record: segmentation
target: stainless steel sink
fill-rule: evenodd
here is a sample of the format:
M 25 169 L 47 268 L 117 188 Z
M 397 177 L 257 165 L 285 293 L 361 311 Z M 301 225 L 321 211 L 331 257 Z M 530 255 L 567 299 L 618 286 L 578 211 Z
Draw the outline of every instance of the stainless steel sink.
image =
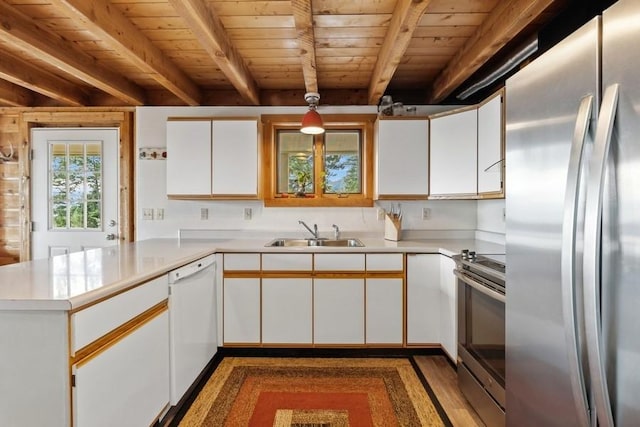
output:
M 280 247 L 303 246 L 341 247 L 364 247 L 364 244 L 359 239 L 353 238 L 343 238 L 335 240 L 323 238 L 316 239 L 312 238 L 308 239 L 282 238 L 278 238 L 271 241 L 264 246 L 269 247 Z

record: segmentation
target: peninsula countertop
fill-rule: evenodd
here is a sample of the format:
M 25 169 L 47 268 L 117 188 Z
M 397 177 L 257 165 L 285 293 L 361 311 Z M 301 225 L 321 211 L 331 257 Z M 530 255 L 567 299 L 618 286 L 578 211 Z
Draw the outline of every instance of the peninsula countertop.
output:
M 375 252 L 438 253 L 449 256 L 458 253 L 463 249 L 474 250 L 479 253 L 504 253 L 504 245 L 473 239 L 419 239 L 394 242 L 378 238 L 359 238 L 366 246 L 357 248 L 321 247 L 265 247 L 269 239 L 262 238 L 248 239 L 177 239 L 166 238 L 144 240 L 120 245 L 25 262 L 0 267 L 0 310 L 74 310 L 164 274 L 187 263 L 217 252 L 333 252 L 357 252 L 362 253 Z

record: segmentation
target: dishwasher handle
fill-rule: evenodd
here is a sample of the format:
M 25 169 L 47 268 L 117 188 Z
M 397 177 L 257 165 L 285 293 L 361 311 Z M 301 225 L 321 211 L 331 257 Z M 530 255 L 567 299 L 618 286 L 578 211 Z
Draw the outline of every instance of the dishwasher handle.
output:
M 180 281 L 188 278 L 195 275 L 204 270 L 210 267 L 215 265 L 215 255 L 211 255 L 193 262 L 177 269 L 169 272 L 169 284 L 174 284 Z

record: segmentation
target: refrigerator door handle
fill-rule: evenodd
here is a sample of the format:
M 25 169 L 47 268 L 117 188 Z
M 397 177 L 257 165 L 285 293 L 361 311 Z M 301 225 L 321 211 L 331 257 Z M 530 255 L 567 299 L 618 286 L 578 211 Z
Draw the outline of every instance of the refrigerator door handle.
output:
M 619 84 L 613 84 L 605 89 L 600 114 L 598 120 L 595 141 L 589 171 L 586 200 L 583 273 L 584 279 L 584 305 L 586 337 L 589 369 L 599 427 L 610 427 L 614 426 L 612 411 L 603 356 L 603 345 L 602 340 L 600 298 L 601 248 L 601 226 L 606 166 L 608 161 L 619 94 Z
M 580 187 L 582 176 L 583 153 L 593 107 L 594 96 L 590 94 L 583 97 L 579 106 L 572 141 L 566 185 L 562 230 L 561 269 L 562 303 L 566 342 L 569 350 L 568 359 L 573 395 L 579 420 L 581 425 L 589 425 L 589 410 L 584 375 L 579 354 L 578 333 L 578 323 L 576 317 L 576 302 L 575 298 L 576 290 L 576 241 Z

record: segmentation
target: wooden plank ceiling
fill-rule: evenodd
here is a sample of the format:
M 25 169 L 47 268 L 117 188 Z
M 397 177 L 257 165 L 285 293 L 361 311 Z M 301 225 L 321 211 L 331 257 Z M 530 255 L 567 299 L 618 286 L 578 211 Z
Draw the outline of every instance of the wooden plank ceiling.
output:
M 304 105 L 304 92 L 320 92 L 322 105 L 377 104 L 382 94 L 409 92 L 420 95 L 421 103 L 438 103 L 450 96 L 509 42 L 529 35 L 564 8 L 565 0 L 276 0 L 272 1 L 180 0 L 0 0 L 0 106 L 268 105 Z

